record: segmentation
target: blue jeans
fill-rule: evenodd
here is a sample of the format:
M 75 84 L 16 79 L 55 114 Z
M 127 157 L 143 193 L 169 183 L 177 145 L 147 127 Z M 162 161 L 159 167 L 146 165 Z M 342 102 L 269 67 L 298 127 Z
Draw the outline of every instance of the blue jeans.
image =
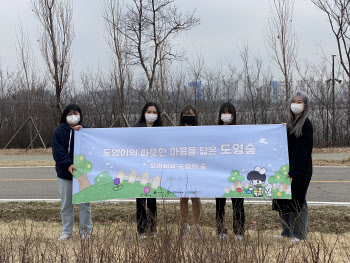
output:
M 300 212 L 288 213 L 282 213 L 280 212 L 281 221 L 282 225 L 282 230 L 281 235 L 287 237 L 294 237 L 302 240 L 307 238 L 307 234 L 308 214 L 308 209 L 306 201 L 306 199 L 303 207 Z
M 59 178 L 58 177 L 58 181 L 61 201 L 61 215 L 63 227 L 62 234 L 72 235 L 74 216 L 74 211 L 72 201 L 72 181 Z M 91 216 L 91 210 L 90 203 L 83 203 L 79 205 L 80 229 L 80 235 L 87 234 L 91 234 L 91 227 L 92 223 Z

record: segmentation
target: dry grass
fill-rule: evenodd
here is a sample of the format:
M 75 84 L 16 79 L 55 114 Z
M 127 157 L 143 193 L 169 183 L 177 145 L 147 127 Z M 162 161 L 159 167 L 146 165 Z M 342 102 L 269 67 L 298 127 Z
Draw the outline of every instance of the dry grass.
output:
M 184 238 L 179 228 L 179 204 L 158 204 L 158 234 L 156 238 L 139 239 L 136 233 L 135 203 L 108 204 L 102 203 L 93 204 L 93 230 L 90 240 L 81 240 L 78 233 L 78 220 L 76 216 L 72 239 L 60 243 L 57 239 L 60 235 L 61 227 L 58 203 L 1 203 L 0 208 L 0 262 L 168 262 L 274 262 L 278 263 L 307 262 L 317 262 L 343 263 L 350 261 L 350 207 L 310 207 L 309 230 L 308 240 L 295 244 L 288 239 L 279 239 L 273 238 L 281 231 L 277 213 L 272 211 L 269 206 L 259 205 L 246 205 L 246 234 L 243 241 L 235 241 L 230 226 L 232 222 L 232 210 L 227 203 L 226 225 L 229 230 L 229 236 L 227 240 L 219 241 L 216 235 L 215 220 L 215 204 L 204 204 L 201 220 L 201 238 L 191 236 Z
M 27 203 L 0 203 L 0 221 L 5 222 L 12 222 L 19 218 L 23 218 L 37 222 L 46 222 L 61 223 L 60 212 L 60 203 L 33 202 Z M 321 232 L 325 234 L 337 234 L 350 233 L 350 207 L 332 206 L 309 206 L 309 231 L 314 232 Z M 92 217 L 94 224 L 109 224 L 112 222 L 131 222 L 134 226 L 136 223 L 136 206 L 134 202 L 126 203 L 92 203 Z M 258 227 L 263 230 L 275 231 L 281 228 L 277 212 L 271 210 L 271 206 L 267 205 L 250 205 L 245 205 L 246 225 L 246 229 L 256 229 Z M 179 217 L 179 203 L 160 203 L 158 206 L 158 219 L 159 225 L 166 224 L 176 224 Z M 201 220 L 202 227 L 215 228 L 215 203 L 204 203 Z M 225 224 L 228 229 L 231 229 L 232 223 L 232 214 L 231 203 L 228 199 L 226 207 L 226 211 Z M 75 220 L 78 221 L 78 214 L 77 206 L 75 206 Z
M 37 148 L 39 149 L 30 149 L 27 151 L 24 149 L 0 149 L 0 155 L 4 156 L 5 155 L 52 155 L 52 149 L 50 148 L 46 149 L 42 148 Z
M 286 239 L 281 240 L 274 238 L 280 232 L 257 229 L 248 230 L 243 241 L 236 241 L 231 234 L 226 241 L 218 241 L 214 228 L 206 227 L 201 227 L 201 239 L 191 236 L 184 238 L 176 225 L 172 224 L 165 224 L 158 227 L 158 234 L 156 238 L 139 239 L 135 231 L 135 225 L 123 222 L 104 224 L 94 224 L 90 240 L 81 240 L 76 230 L 72 238 L 64 242 L 60 242 L 56 240 L 60 233 L 60 223 L 35 222 L 30 220 L 12 221 L 10 225 L 0 222 L 0 262 L 170 262 L 274 262 L 278 263 L 301 262 L 331 262 L 344 263 L 350 261 L 350 233 L 340 235 L 319 233 L 319 232 L 310 233 L 307 240 L 295 244 Z
M 350 166 L 350 155 L 348 158 L 341 160 L 327 160 L 317 159 L 313 160 L 313 166 Z
M 346 147 L 342 148 L 313 148 L 313 153 L 316 154 L 324 154 L 341 153 L 346 153 L 350 154 L 350 149 L 349 147 Z
M 53 161 L 41 160 L 37 160 L 39 161 L 0 161 L 0 167 L 22 167 L 31 166 L 35 167 L 42 166 L 55 166 L 55 162 Z

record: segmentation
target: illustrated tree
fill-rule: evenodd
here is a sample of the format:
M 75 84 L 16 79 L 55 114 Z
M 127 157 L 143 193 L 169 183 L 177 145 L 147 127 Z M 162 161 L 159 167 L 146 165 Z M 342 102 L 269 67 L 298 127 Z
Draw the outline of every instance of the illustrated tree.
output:
M 228 181 L 234 184 L 235 189 L 237 189 L 237 192 L 241 192 L 242 190 L 242 184 L 241 182 L 245 180 L 245 177 L 241 175 L 240 174 L 238 170 L 232 170 L 229 177 L 228 176 Z
M 289 169 L 289 165 L 285 165 L 281 166 L 280 170 L 275 173 L 274 176 L 270 176 L 268 180 L 273 186 L 274 190 L 276 188 L 276 184 L 279 183 L 280 183 L 280 187 L 279 188 L 287 193 L 289 188 L 289 185 L 291 185 L 290 178 L 286 177 L 288 176 Z
M 113 182 L 113 178 L 110 176 L 109 172 L 105 171 L 103 172 L 102 172 L 96 176 L 94 181 L 95 183 L 95 185 L 101 185 L 108 184 Z
M 92 169 L 92 165 L 90 161 L 87 161 L 85 156 L 81 154 L 74 156 L 74 165 L 76 169 L 77 170 L 73 171 L 74 175 L 74 179 L 75 177 L 78 181 L 79 187 L 79 191 L 80 191 L 90 186 L 92 186 L 91 185 L 87 177 L 87 173 L 89 173 Z

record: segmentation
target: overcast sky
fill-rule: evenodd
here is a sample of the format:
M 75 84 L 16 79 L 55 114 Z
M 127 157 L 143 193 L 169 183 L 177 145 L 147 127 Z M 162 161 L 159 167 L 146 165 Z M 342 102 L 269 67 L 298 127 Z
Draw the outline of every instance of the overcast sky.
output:
M 238 52 L 242 42 L 247 43 L 252 53 L 260 56 L 268 62 L 264 40 L 264 30 L 266 26 L 269 9 L 269 0 L 175 0 L 182 12 L 190 11 L 196 8 L 196 15 L 201 21 L 200 25 L 188 32 L 178 36 L 176 42 L 187 52 L 188 57 L 199 51 L 204 58 L 207 66 L 213 68 L 229 60 L 238 65 L 239 61 Z M 108 47 L 105 42 L 104 29 L 104 22 L 101 16 L 101 7 L 102 0 L 74 0 L 73 15 L 75 34 L 72 51 L 72 65 L 76 75 L 88 67 L 97 69 L 97 67 L 104 68 L 108 67 Z M 326 55 L 337 54 L 335 41 L 329 26 L 326 16 L 308 0 L 295 0 L 294 15 L 294 24 L 296 33 L 299 39 L 299 49 L 298 54 L 299 60 L 306 59 L 314 62 L 321 53 L 319 46 L 321 46 Z M 39 34 L 39 24 L 32 12 L 28 0 L 0 0 L 0 55 L 3 67 L 15 67 L 17 60 L 15 44 L 20 19 L 30 37 L 39 68 L 44 69 L 37 41 Z

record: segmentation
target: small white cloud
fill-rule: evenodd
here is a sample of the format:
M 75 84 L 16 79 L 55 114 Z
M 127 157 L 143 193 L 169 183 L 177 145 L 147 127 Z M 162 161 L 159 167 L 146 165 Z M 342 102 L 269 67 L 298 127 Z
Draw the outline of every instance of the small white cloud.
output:
M 284 146 L 281 145 L 278 147 L 282 148 Z
M 142 165 L 146 166 L 148 164 L 144 163 Z
M 86 147 L 84 146 L 80 147 L 83 149 Z
M 267 143 L 266 138 L 260 138 L 259 143 L 266 144 L 268 144 L 268 141 Z
M 243 172 L 247 169 L 243 169 L 241 171 Z
M 277 151 L 277 149 L 275 148 L 272 149 L 275 151 Z
M 92 147 L 92 149 L 95 149 L 95 147 Z
M 149 162 L 151 161 L 146 161 Z
M 282 160 L 282 158 L 277 158 L 280 160 Z
M 91 152 L 87 153 L 90 155 L 93 153 Z
M 110 163 L 106 163 L 106 165 L 110 165 Z
M 114 168 L 114 166 L 110 166 L 110 168 Z
M 270 169 L 273 171 L 275 171 L 275 169 Z
M 272 165 L 270 164 L 267 166 L 272 167 Z

